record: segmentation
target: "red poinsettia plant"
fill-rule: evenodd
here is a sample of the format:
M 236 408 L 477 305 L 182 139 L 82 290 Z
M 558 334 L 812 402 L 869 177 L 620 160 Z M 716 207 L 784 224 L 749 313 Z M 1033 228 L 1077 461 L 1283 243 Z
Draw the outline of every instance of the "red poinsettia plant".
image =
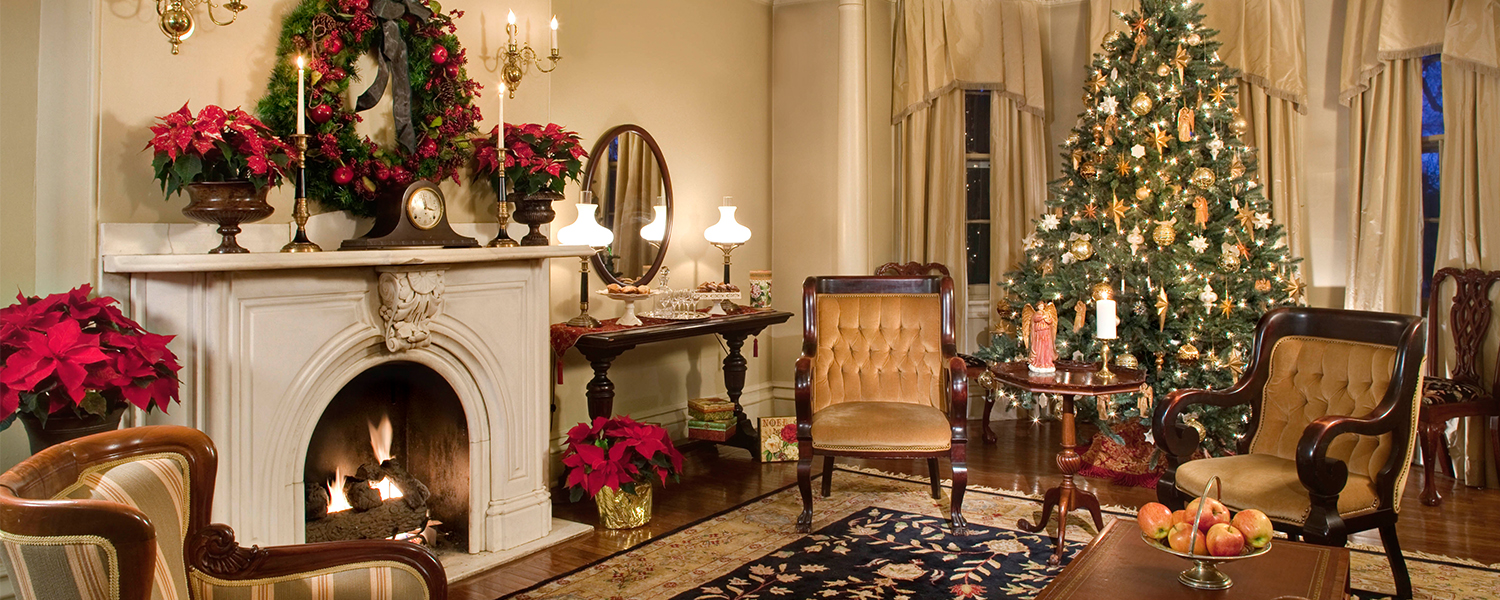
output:
M 167 198 L 189 183 L 247 181 L 253 184 L 257 192 L 266 187 L 279 185 L 295 153 L 291 147 L 272 134 L 271 130 L 259 120 L 238 108 L 230 110 L 214 105 L 204 106 L 195 117 L 186 104 L 179 110 L 159 118 L 150 129 L 154 135 L 145 148 L 154 150 L 153 168 Z
M 514 125 L 505 123 L 504 146 L 506 150 L 502 164 L 497 143 L 498 126 L 488 134 L 471 140 L 475 148 L 474 179 L 488 181 L 503 169 L 504 175 L 510 182 L 514 193 L 525 196 L 547 191 L 562 193 L 567 181 L 578 181 L 587 152 L 582 147 L 579 135 L 556 124 L 541 125 L 535 124 Z
M 598 417 L 591 423 L 580 423 L 568 432 L 567 447 L 563 454 L 563 464 L 569 469 L 566 481 L 571 501 L 577 501 L 586 494 L 591 498 L 605 487 L 634 494 L 636 484 L 648 485 L 653 477 L 665 485 L 669 476 L 675 482 L 682 469 L 683 456 L 673 445 L 665 429 L 656 425 L 642 424 L 624 415 L 611 418 Z
M 115 299 L 107 296 L 90 298 L 92 287 L 86 284 L 68 292 L 40 298 L 19 295 L 15 304 L 0 310 L 0 420 L 0 430 L 9 427 L 18 416 L 28 415 L 44 422 L 50 415 L 79 417 L 104 414 L 131 404 L 146 411 L 154 407 L 165 411 L 169 401 L 179 401 L 178 359 L 166 346 L 173 337 L 149 333 L 121 312 Z

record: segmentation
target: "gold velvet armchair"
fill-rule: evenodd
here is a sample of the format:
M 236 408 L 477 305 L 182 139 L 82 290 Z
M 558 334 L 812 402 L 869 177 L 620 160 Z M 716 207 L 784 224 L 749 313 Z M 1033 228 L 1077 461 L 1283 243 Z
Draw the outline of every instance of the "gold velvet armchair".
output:
M 447 596 L 444 569 L 427 549 L 407 542 L 383 541 L 336 542 L 264 548 L 238 546 L 229 526 L 209 523 L 218 457 L 208 436 L 194 429 L 171 426 L 137 427 L 93 435 L 47 448 L 0 476 L 0 558 L 21 598 L 87 600 L 159 600 L 280 598 L 442 600 Z
M 814 456 L 824 456 L 822 496 L 830 495 L 834 456 L 910 459 L 927 458 L 933 498 L 941 498 L 938 458 L 949 457 L 952 471 L 951 522 L 955 535 L 965 534 L 962 502 L 966 486 L 967 392 L 966 364 L 956 353 L 952 278 L 946 277 L 810 277 L 804 284 L 804 350 L 796 365 L 796 399 L 799 449 L 798 480 L 804 507 L 797 524 L 799 532 L 810 531 L 812 520 L 811 466 Z
M 1378 529 L 1392 568 L 1399 598 L 1411 597 L 1411 584 L 1394 528 L 1414 449 L 1424 350 L 1424 324 L 1419 317 L 1381 313 L 1308 308 L 1279 308 L 1267 313 L 1258 324 L 1250 371 L 1228 390 L 1181 390 L 1170 393 L 1154 414 L 1153 433 L 1168 462 L 1157 488 L 1160 501 L 1179 510 L 1186 499 L 1201 493 L 1211 476 L 1220 476 L 1224 503 L 1234 510 L 1254 508 L 1264 511 L 1278 530 L 1314 543 L 1343 546 L 1350 532 Z M 1185 409 L 1198 404 L 1220 406 L 1249 405 L 1249 422 L 1236 455 L 1187 461 L 1199 445 L 1199 432 L 1179 420 Z

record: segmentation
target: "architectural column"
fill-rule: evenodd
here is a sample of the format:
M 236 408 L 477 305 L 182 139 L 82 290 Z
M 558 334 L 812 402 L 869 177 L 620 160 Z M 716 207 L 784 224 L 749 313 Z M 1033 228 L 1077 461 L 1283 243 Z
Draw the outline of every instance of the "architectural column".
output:
M 868 165 L 869 147 L 866 126 L 867 87 L 866 80 L 866 13 L 865 0 L 839 0 L 838 21 L 839 30 L 837 152 L 837 194 L 836 265 L 837 273 L 845 275 L 869 274 L 869 203 Z

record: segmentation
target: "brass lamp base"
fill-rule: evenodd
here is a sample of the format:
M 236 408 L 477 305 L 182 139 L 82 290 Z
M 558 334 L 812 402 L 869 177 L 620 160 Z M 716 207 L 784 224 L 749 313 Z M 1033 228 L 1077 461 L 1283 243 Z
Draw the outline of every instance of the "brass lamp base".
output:
M 1102 380 L 1108 381 L 1116 378 L 1116 374 L 1109 369 L 1110 355 L 1109 345 L 1106 342 L 1103 346 L 1101 356 L 1101 366 L 1099 371 L 1095 372 L 1094 376 Z
M 573 327 L 590 328 L 595 328 L 601 325 L 600 321 L 585 312 L 567 321 L 566 325 Z

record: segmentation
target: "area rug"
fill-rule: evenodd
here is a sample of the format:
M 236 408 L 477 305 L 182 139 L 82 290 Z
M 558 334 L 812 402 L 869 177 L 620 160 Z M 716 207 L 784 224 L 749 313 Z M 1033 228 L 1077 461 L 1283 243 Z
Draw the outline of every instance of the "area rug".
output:
M 854 471 L 841 468 L 835 473 L 832 497 L 815 497 L 813 534 L 797 535 L 792 526 L 802 506 L 795 486 L 790 486 L 509 596 L 508 600 L 532 600 L 852 598 L 907 600 L 931 598 L 1031 600 L 1061 569 L 1045 565 L 1051 546 L 1050 533 L 1033 535 L 1016 530 L 1016 519 L 1040 517 L 1039 499 L 1022 494 L 970 486 L 964 502 L 971 536 L 950 536 L 946 520 L 947 491 L 941 500 L 931 499 L 925 480 L 866 470 Z M 1500 597 L 1500 568 L 1440 557 L 1408 554 L 1408 563 L 1419 598 L 1451 599 Z M 1382 598 L 1394 590 L 1383 554 L 1353 547 L 1351 577 L 1358 599 Z M 1068 560 L 1096 533 L 1081 511 L 1069 517 Z M 1111 506 L 1104 517 L 1132 515 L 1128 509 Z

